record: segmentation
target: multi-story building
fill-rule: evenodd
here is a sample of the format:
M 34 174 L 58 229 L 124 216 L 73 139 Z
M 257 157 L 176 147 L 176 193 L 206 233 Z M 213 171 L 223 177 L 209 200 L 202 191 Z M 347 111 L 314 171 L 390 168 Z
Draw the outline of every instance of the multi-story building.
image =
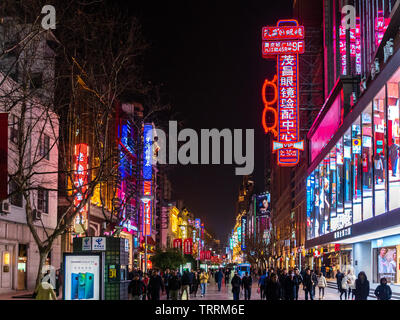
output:
M 318 268 L 325 265 L 355 272 L 365 271 L 373 288 L 385 276 L 392 285 L 392 291 L 399 291 L 396 284 L 400 284 L 399 262 L 397 253 L 400 248 L 399 191 L 400 182 L 398 166 L 400 135 L 399 127 L 400 111 L 399 107 L 400 55 L 399 19 L 400 15 L 399 1 L 352 1 L 324 0 L 324 18 L 325 102 L 308 135 L 309 161 L 306 191 L 307 196 L 306 237 L 305 245 L 310 254 L 308 264 Z M 354 15 L 350 14 L 342 9 L 345 4 L 354 7 Z M 347 13 L 349 24 L 341 23 Z

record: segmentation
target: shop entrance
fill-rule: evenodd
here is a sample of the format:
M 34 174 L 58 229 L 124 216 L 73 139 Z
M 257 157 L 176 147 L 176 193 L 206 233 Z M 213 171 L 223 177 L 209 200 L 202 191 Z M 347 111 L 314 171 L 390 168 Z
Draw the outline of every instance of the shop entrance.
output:
M 5 289 L 7 290 L 12 289 L 12 277 L 13 267 L 12 258 L 13 246 L 7 245 L 0 245 L 0 256 L 1 262 L 0 267 L 1 265 L 0 276 L 0 289 Z
M 27 245 L 25 244 L 19 244 L 18 256 L 17 275 L 17 290 L 26 290 L 27 288 Z

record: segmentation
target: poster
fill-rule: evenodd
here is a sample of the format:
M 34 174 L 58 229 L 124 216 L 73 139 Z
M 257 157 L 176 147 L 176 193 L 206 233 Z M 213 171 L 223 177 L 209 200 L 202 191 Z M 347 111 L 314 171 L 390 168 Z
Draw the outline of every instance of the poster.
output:
M 381 278 L 385 277 L 386 278 L 388 282 L 395 282 L 396 278 L 397 253 L 395 247 L 383 247 L 378 249 L 378 282 Z
M 78 254 L 74 255 L 64 255 L 64 262 L 65 267 L 64 278 L 64 300 L 100 300 L 101 263 L 100 254 L 96 255 L 86 255 Z

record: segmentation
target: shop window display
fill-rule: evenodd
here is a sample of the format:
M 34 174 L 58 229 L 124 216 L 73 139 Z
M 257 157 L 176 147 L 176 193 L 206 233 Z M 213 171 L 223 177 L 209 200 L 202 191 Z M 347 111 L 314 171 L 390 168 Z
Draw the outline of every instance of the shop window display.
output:
M 373 152 L 372 143 L 373 139 L 372 132 L 372 104 L 370 103 L 365 110 L 361 113 L 362 127 L 362 179 L 363 183 L 362 190 L 362 200 L 363 204 L 362 206 L 363 210 L 362 215 L 364 220 L 371 218 L 373 215 Z
M 334 147 L 330 152 L 329 156 L 330 156 L 329 160 L 330 160 L 329 164 L 330 170 L 329 178 L 330 184 L 330 217 L 329 221 L 331 222 L 331 217 L 336 218 L 337 214 L 336 212 L 337 202 L 337 180 L 336 153 L 336 147 Z M 332 231 L 332 227 L 330 223 L 329 226 L 329 231 Z
M 343 168 L 344 172 L 344 178 L 343 182 L 344 192 L 344 212 L 343 228 L 352 224 L 352 149 L 351 128 L 345 132 L 344 139 L 343 138 L 344 150 L 343 156 L 344 160 L 344 164 Z
M 374 189 L 375 197 L 375 215 L 379 215 L 386 212 L 386 179 L 387 157 L 385 138 L 386 132 L 385 109 L 385 86 L 373 100 L 373 117 L 374 139 L 374 175 L 375 191 Z
M 374 281 L 379 282 L 381 278 L 386 277 L 387 281 L 391 283 L 396 282 L 397 262 L 397 252 L 396 247 L 381 247 L 383 248 L 378 248 L 377 253 L 377 279 Z
M 314 202 L 314 174 L 313 171 L 307 179 L 307 184 L 306 188 L 307 196 L 307 239 L 311 239 L 314 237 L 313 234 L 313 228 L 314 222 L 313 224 L 314 218 L 313 220 Z
M 361 203 L 362 195 L 362 170 L 361 147 L 361 134 L 360 117 L 352 124 L 352 176 L 353 212 L 353 223 L 361 222 L 362 218 L 362 207 Z
M 389 193 L 389 211 L 400 207 L 400 185 L 399 162 L 400 141 L 399 116 L 399 82 L 395 80 L 400 78 L 398 75 L 399 70 L 387 84 L 387 93 L 388 97 L 387 101 L 388 105 L 387 108 L 388 130 L 388 154 L 389 158 L 388 165 Z
M 319 236 L 320 216 L 320 210 L 321 212 L 320 205 L 320 200 L 321 198 L 320 193 L 320 189 L 319 184 L 320 180 L 319 167 L 317 167 L 317 168 L 314 172 L 314 228 L 313 233 L 314 237 L 318 237 Z
M 331 231 L 335 231 L 340 229 L 344 227 L 344 189 L 343 180 L 344 176 L 343 169 L 344 160 L 343 149 L 343 139 L 340 139 L 336 146 L 336 179 L 337 183 L 336 190 L 337 194 L 336 198 L 337 206 L 336 215 L 331 217 Z
M 320 188 L 320 234 L 324 234 L 328 233 L 328 229 L 329 223 L 328 223 L 330 207 L 330 202 L 329 175 L 329 155 L 323 161 L 323 162 L 320 166 L 320 184 L 319 182 Z

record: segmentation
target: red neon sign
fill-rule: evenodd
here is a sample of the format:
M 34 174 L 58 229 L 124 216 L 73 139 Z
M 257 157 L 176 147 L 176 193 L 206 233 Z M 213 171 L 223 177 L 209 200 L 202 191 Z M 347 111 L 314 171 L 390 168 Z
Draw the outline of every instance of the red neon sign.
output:
M 74 159 L 75 164 L 74 177 L 74 184 L 75 188 L 74 193 L 74 206 L 78 208 L 82 200 L 84 195 L 87 190 L 88 178 L 88 144 L 75 144 Z M 79 211 L 75 218 L 75 232 L 80 233 L 83 231 L 81 226 L 82 224 L 87 231 L 88 225 L 88 212 L 87 205 L 84 205 Z
M 173 242 L 173 248 L 176 248 L 181 250 L 182 246 L 182 239 L 178 238 L 180 239 L 174 239 Z
M 184 240 L 184 254 L 188 254 L 191 255 L 193 251 L 193 240 L 192 238 L 188 238 Z
M 270 40 L 289 39 L 303 39 L 304 37 L 304 27 L 302 26 L 277 26 L 271 27 L 273 26 L 269 27 L 263 27 L 262 30 L 262 40 L 266 41 Z
M 299 140 L 299 123 L 298 100 L 298 54 L 304 53 L 304 41 L 295 41 L 291 39 L 304 39 L 304 29 L 300 26 L 296 20 L 282 20 L 278 21 L 276 35 L 270 37 L 270 39 L 277 40 L 283 40 L 290 37 L 291 41 L 264 41 L 262 47 L 262 53 L 264 58 L 268 58 L 272 55 L 277 55 L 277 85 L 272 82 L 264 83 L 263 90 L 263 101 L 266 106 L 263 115 L 263 122 L 264 130 L 273 132 L 277 137 L 277 141 L 273 141 L 273 152 L 277 152 L 277 161 L 279 166 L 293 166 L 297 165 L 300 159 L 300 151 L 304 151 L 304 142 Z M 264 125 L 265 120 L 264 115 L 269 104 L 265 97 L 265 87 L 268 85 L 277 88 L 278 113 L 275 119 L 278 123 L 275 130 L 275 124 L 271 127 Z M 292 30 L 297 30 L 296 34 L 291 30 L 288 37 L 286 31 L 289 27 Z M 293 26 L 279 26 L 283 23 L 287 23 L 296 24 Z M 274 27 L 263 27 L 263 38 L 265 37 L 264 30 L 269 30 Z M 265 49 L 267 48 L 274 48 L 273 50 Z M 281 44 L 287 43 L 286 47 Z
M 142 199 L 143 204 L 142 207 L 143 225 L 142 230 L 143 236 L 151 236 L 151 221 L 152 205 L 152 201 L 148 199 L 144 199 L 143 201 Z

